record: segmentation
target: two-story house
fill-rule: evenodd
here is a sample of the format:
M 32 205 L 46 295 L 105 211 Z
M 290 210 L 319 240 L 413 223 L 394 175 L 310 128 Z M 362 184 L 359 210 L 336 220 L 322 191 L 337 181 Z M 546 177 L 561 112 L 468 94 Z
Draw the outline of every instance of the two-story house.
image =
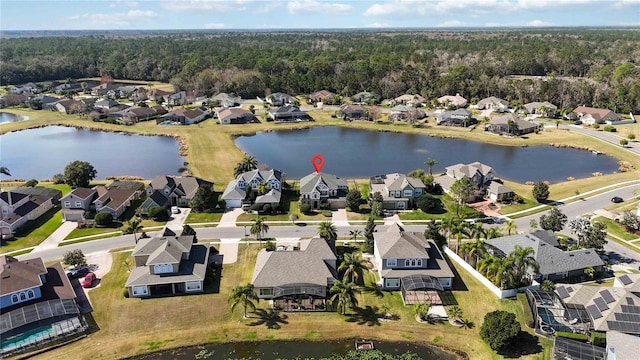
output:
M 83 332 L 87 327 L 76 302 L 76 294 L 60 263 L 46 266 L 41 258 L 20 260 L 3 254 L 0 258 L 0 324 L 0 336 L 2 340 L 2 348 L 0 353 L 3 357 L 18 353 L 36 345 L 42 346 L 47 342 L 64 339 L 69 336 Z M 55 334 L 55 337 L 47 336 L 33 336 L 39 333 L 48 334 Z
M 237 208 L 242 206 L 247 194 L 247 188 L 250 188 L 250 196 L 255 199 L 255 203 L 260 204 L 271 204 L 280 203 L 283 186 L 285 180 L 284 175 L 280 170 L 270 169 L 272 170 L 258 170 L 256 169 L 239 175 L 236 179 L 229 182 L 222 196 L 228 208 Z M 266 185 L 263 193 L 259 192 L 260 186 L 263 182 Z
M 417 198 L 426 193 L 426 187 L 422 180 L 397 173 L 391 174 L 372 176 L 369 181 L 370 195 L 379 192 L 383 198 L 383 209 L 396 210 L 408 209 L 414 202 Z
M 64 221 L 76 221 L 85 219 L 84 215 L 86 211 L 95 212 L 109 212 L 115 220 L 122 215 L 135 199 L 139 197 L 141 191 L 137 190 L 122 189 L 117 187 L 99 185 L 92 188 L 77 188 L 60 199 Z
M 258 254 L 252 280 L 256 295 L 261 299 L 272 300 L 275 308 L 279 308 L 286 311 L 291 310 L 322 311 L 326 310 L 326 301 L 329 296 L 329 290 L 337 276 L 337 258 L 334 245 L 321 238 L 314 238 L 306 240 L 302 240 L 299 247 L 281 245 L 274 251 L 261 250 Z
M 348 185 L 345 180 L 335 175 L 315 172 L 303 177 L 300 181 L 300 204 L 310 204 L 312 209 L 319 209 L 325 204 L 332 209 L 344 208 L 346 205 L 346 195 L 348 191 Z
M 152 238 L 140 239 L 132 253 L 135 267 L 131 271 L 125 286 L 128 290 L 130 297 L 148 297 L 158 295 L 168 295 L 198 293 L 203 292 L 206 273 L 209 259 L 210 249 L 208 245 L 194 243 L 194 236 L 170 236 L 165 232 L 165 236 Z
M 170 206 L 181 206 L 186 207 L 193 198 L 200 187 L 205 186 L 213 188 L 213 183 L 197 177 L 187 176 L 164 176 L 155 177 L 146 188 L 147 198 L 140 207 L 142 214 L 147 213 L 149 209 L 155 206 L 159 206 L 166 209 Z
M 434 179 L 437 183 L 441 185 L 445 192 L 449 192 L 450 188 L 456 180 L 466 177 L 469 178 L 472 184 L 478 192 L 472 196 L 484 196 L 484 190 L 489 186 L 495 175 L 493 168 L 487 165 L 478 162 L 474 162 L 469 164 L 456 164 L 445 168 L 447 173 Z
M 437 292 L 446 289 L 451 289 L 454 275 L 442 253 L 433 240 L 426 239 L 422 232 L 412 232 L 406 231 L 397 223 L 390 226 L 386 232 L 374 232 L 374 259 L 383 290 L 401 290 L 404 302 L 408 305 L 425 299 L 432 304 L 440 301 Z
M 26 223 L 27 221 L 36 219 L 53 207 L 61 195 L 61 191 L 55 190 L 47 189 L 39 193 L 40 188 L 18 188 L 13 190 L 0 193 L 0 233 L 3 235 L 8 235 L 15 231 Z

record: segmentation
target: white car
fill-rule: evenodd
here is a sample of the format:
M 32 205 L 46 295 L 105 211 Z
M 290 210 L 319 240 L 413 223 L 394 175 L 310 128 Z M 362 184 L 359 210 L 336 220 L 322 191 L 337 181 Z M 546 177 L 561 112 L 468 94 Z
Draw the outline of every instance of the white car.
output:
M 171 208 L 171 212 L 172 214 L 176 214 L 180 213 L 180 209 L 176 206 L 172 206 Z

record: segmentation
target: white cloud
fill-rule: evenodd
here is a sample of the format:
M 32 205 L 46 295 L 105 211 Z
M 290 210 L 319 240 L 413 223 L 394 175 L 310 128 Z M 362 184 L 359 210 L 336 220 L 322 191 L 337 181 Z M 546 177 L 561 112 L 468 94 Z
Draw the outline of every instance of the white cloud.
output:
M 268 2 L 261 2 L 257 5 L 254 8 L 254 9 L 253 13 L 258 14 L 270 13 L 274 10 L 283 6 L 283 2 L 279 1 L 272 1 Z
M 436 27 L 461 27 L 466 26 L 468 25 L 464 22 L 456 20 L 449 20 L 451 21 L 446 21 L 436 25 Z
M 373 23 L 365 25 L 365 27 L 372 28 L 386 28 L 390 27 L 388 23 L 379 23 L 375 22 L 377 23 Z
M 611 1 L 599 0 L 518 0 L 515 6 L 519 9 L 531 9 L 552 8 L 561 6 L 574 5 L 582 5 L 592 3 L 611 3 Z
M 222 23 L 208 23 L 203 26 L 207 29 L 221 29 L 225 28 L 225 25 Z
M 389 2 L 374 4 L 365 10 L 363 16 L 381 17 L 386 16 L 404 15 L 408 15 L 414 13 L 416 6 L 425 5 L 425 3 L 420 1 L 410 0 L 395 0 Z
M 130 26 L 133 21 L 138 22 L 154 18 L 158 16 L 158 14 L 150 10 L 130 10 L 125 13 L 88 13 L 72 16 L 68 19 L 80 22 L 84 22 L 84 24 L 93 28 L 107 28 L 111 26 L 120 27 Z
M 187 11 L 194 12 L 219 12 L 242 11 L 247 10 L 245 5 L 253 1 L 247 0 L 171 0 L 167 1 L 162 1 L 161 6 L 165 9 L 170 11 L 187 12 Z
M 111 3 L 109 6 L 110 8 L 123 7 L 135 8 L 138 7 L 139 3 L 136 1 L 131 1 L 119 0 L 115 0 L 117 1 Z
M 350 13 L 353 11 L 353 7 L 347 4 L 322 2 L 314 0 L 296 0 L 288 2 L 287 6 L 288 9 L 291 14 L 312 13 L 322 13 L 328 15 L 341 15 L 346 13 Z
M 537 27 L 551 26 L 552 25 L 551 23 L 536 19 L 527 23 L 526 26 Z

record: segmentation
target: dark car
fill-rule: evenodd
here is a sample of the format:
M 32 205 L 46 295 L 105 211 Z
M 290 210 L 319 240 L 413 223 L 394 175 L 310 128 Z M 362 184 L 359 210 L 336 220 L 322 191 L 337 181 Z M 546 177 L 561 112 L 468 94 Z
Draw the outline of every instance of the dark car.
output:
M 614 203 L 620 203 L 624 201 L 621 197 L 616 196 L 611 199 L 611 201 Z
M 84 276 L 88 274 L 89 273 L 89 269 L 87 265 L 85 264 L 81 264 L 83 265 L 79 265 L 72 267 L 68 268 L 66 271 L 67 277 L 71 279 L 75 278 L 79 278 Z
M 87 288 L 91 287 L 96 279 L 96 277 L 94 273 L 93 272 L 89 272 L 81 282 L 82 287 Z

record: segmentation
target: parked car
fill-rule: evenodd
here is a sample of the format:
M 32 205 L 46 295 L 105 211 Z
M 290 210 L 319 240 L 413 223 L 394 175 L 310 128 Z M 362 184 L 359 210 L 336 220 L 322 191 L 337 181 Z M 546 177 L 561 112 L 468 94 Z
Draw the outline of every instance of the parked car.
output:
M 573 123 L 576 125 L 581 125 L 584 123 L 580 120 L 577 120 Z
M 611 201 L 614 203 L 620 203 L 624 201 L 621 197 L 616 196 L 611 199 Z
M 176 206 L 172 206 L 171 209 L 171 213 L 174 214 L 178 214 L 180 213 L 180 209 Z
M 96 277 L 94 273 L 93 272 L 89 272 L 82 281 L 81 283 L 82 287 L 87 288 L 91 287 L 96 279 Z
M 65 271 L 66 275 L 67 274 L 68 279 L 79 278 L 88 274 L 89 273 L 89 269 L 87 265 L 85 264 L 80 264 L 82 265 L 78 265 L 67 268 Z

